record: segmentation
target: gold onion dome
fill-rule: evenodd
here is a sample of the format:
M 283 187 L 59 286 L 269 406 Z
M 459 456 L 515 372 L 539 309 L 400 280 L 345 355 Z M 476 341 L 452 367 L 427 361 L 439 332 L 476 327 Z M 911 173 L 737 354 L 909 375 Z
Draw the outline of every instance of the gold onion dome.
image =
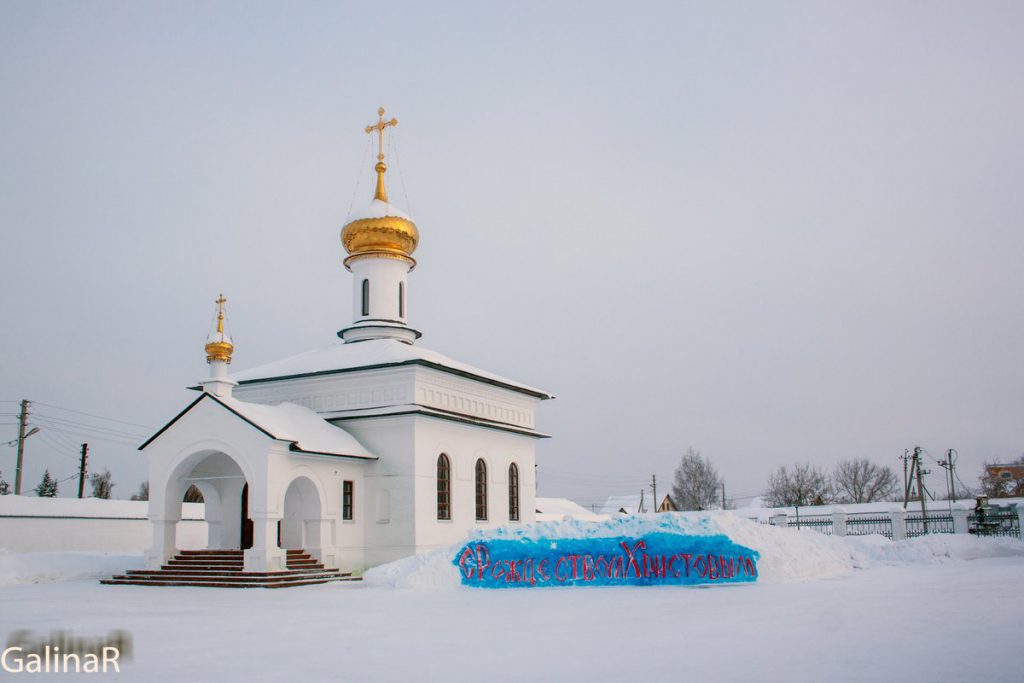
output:
M 217 323 L 214 331 L 209 335 L 207 344 L 205 346 L 205 351 L 207 355 L 207 362 L 221 361 L 226 363 L 230 363 L 234 347 L 229 336 L 224 332 L 224 305 L 227 301 L 221 294 L 216 302 L 218 309 Z
M 367 133 L 377 132 L 379 137 L 378 161 L 375 167 L 377 182 L 373 201 L 367 207 L 350 215 L 349 222 L 342 228 L 341 239 L 349 256 L 344 261 L 346 268 L 356 259 L 367 257 L 390 258 L 404 260 L 415 266 L 415 261 L 411 256 L 417 246 L 419 238 L 418 230 L 410 217 L 390 204 L 388 200 L 384 179 L 387 168 L 383 160 L 383 133 L 386 128 L 396 126 L 397 119 L 383 120 L 384 108 L 379 108 L 379 122 L 365 128 Z

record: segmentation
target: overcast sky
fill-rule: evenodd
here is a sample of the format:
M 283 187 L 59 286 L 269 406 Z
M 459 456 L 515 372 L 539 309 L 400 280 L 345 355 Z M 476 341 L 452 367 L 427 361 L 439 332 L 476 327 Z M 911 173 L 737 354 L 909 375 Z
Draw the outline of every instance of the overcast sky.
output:
M 129 496 L 146 476 L 144 458 L 129 446 L 146 428 L 58 410 L 57 406 L 155 428 L 192 399 L 185 387 L 208 373 L 202 348 L 218 291 L 228 296 L 238 370 L 328 344 L 350 320 L 350 287 L 338 233 L 352 204 L 369 200 L 372 180 L 364 130 L 380 104 L 400 120 L 389 176 L 391 200 L 411 212 L 422 234 L 409 289 L 411 322 L 428 348 L 555 393 L 538 411 L 538 427 L 555 436 L 538 447 L 540 495 L 569 495 L 585 505 L 639 490 L 657 473 L 660 492 L 689 445 L 713 459 L 733 496 L 756 495 L 778 465 L 866 457 L 897 468 L 904 449 L 919 445 L 937 458 L 955 447 L 964 483 L 975 485 L 982 461 L 1014 459 L 1024 452 L 1023 278 L 1024 4 L 1008 2 L 800 3 L 275 3 L 13 2 L 0 0 L 0 311 L 0 429 L 4 439 L 16 436 L 14 400 L 35 399 L 42 432 L 28 441 L 25 488 L 36 485 L 45 466 L 62 478 L 75 474 L 78 443 L 90 441 L 92 467 L 112 469 L 119 498 Z M 0 471 L 13 482 L 14 448 L 0 447 Z M 943 493 L 942 470 L 934 467 L 928 484 Z

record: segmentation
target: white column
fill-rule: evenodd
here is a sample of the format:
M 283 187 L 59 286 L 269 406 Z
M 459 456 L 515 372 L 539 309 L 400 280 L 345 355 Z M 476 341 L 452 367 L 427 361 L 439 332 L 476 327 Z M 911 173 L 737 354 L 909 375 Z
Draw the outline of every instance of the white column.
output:
M 968 534 L 969 530 L 968 517 L 969 511 L 965 505 L 961 503 L 957 503 L 952 506 L 952 512 L 954 533 L 959 534 Z
M 304 549 L 313 557 L 320 561 L 323 561 L 323 554 L 325 546 L 330 545 L 327 541 L 328 533 L 331 528 L 332 520 L 328 518 L 304 519 Z
M 158 569 L 170 559 L 177 554 L 176 539 L 176 530 L 179 519 L 158 519 L 151 517 L 153 540 L 152 546 L 146 551 L 145 562 L 147 569 Z
M 277 546 L 277 524 L 282 518 L 278 515 L 262 513 L 249 513 L 253 523 L 253 547 L 244 551 L 244 571 L 249 572 L 281 571 L 286 569 L 286 552 Z
M 222 535 L 222 502 L 219 490 L 213 482 L 207 481 L 195 481 L 194 484 L 202 494 L 204 502 L 204 515 L 207 526 L 208 539 L 206 548 L 211 550 L 222 549 L 221 543 Z
M 221 504 L 220 527 L 221 535 L 219 541 L 220 547 L 224 549 L 238 549 L 240 545 L 242 518 L 241 520 L 241 493 L 246 481 L 240 476 L 236 479 L 224 480 L 221 484 Z
M 228 378 L 228 363 L 218 360 L 214 360 L 210 362 L 210 377 L 199 382 L 205 392 L 209 393 L 221 398 L 232 398 L 232 388 L 238 384 Z
M 845 537 L 847 534 L 847 514 L 844 508 L 834 508 L 832 515 L 833 536 Z
M 892 526 L 892 541 L 904 540 L 907 538 L 904 511 L 902 508 L 898 508 L 891 511 L 890 515 Z

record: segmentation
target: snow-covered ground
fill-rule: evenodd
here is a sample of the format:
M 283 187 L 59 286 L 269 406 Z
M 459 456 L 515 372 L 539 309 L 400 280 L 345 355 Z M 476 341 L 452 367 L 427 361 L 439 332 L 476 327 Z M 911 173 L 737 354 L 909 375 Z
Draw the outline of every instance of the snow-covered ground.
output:
M 880 537 L 841 539 L 725 518 L 718 521 L 737 541 L 761 552 L 759 583 L 705 588 L 647 587 L 493 590 L 458 587 L 443 572 L 440 554 L 371 571 L 365 584 L 332 584 L 277 591 L 103 586 L 90 579 L 53 580 L 63 576 L 104 575 L 115 558 L 62 552 L 51 558 L 0 556 L 0 574 L 19 566 L 19 585 L 0 586 L 0 612 L 6 632 L 28 628 L 41 635 L 57 628 L 92 637 L 123 628 L 134 635 L 134 657 L 120 676 L 123 680 L 318 681 L 570 681 L 649 677 L 719 681 L 1021 680 L 1016 656 L 1021 640 L 1020 604 L 1024 604 L 1024 542 L 938 534 L 895 544 Z M 32 578 L 32 566 L 47 574 Z

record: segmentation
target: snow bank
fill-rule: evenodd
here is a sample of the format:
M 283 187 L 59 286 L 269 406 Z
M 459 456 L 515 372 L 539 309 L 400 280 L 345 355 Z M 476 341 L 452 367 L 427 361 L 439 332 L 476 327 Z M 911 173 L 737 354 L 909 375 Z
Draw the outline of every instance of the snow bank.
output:
M 81 579 L 97 579 L 121 573 L 126 569 L 142 568 L 144 558 L 140 555 L 130 555 L 90 552 L 37 552 L 15 553 L 0 549 L 0 585 L 30 584 Z
M 1001 537 L 985 538 L 964 534 L 933 534 L 897 542 L 892 542 L 879 535 L 852 537 L 844 539 L 845 543 L 857 552 L 861 559 L 860 567 L 867 568 L 873 566 L 927 564 L 955 561 L 965 561 L 989 558 L 1012 557 L 1024 557 L 1024 542 L 1018 539 Z
M 857 567 L 857 557 L 850 547 L 835 539 L 815 533 L 801 533 L 757 524 L 728 513 L 664 513 L 656 515 L 633 515 L 617 517 L 603 522 L 590 522 L 581 520 L 547 521 L 475 532 L 467 541 L 608 538 L 622 537 L 636 538 L 653 533 L 671 533 L 696 536 L 726 535 L 735 542 L 757 551 L 760 555 L 758 566 L 759 581 L 807 580 L 838 575 Z M 371 569 L 363 575 L 367 584 L 400 588 L 443 589 L 459 587 L 460 575 L 452 560 L 465 544 L 460 544 Z
M 924 564 L 998 557 L 1024 557 L 1024 542 L 1010 538 L 981 538 L 965 535 L 938 534 L 897 542 L 876 535 L 840 538 L 824 535 L 809 529 L 780 528 L 754 522 L 731 512 L 671 513 L 621 516 L 604 522 L 571 520 L 504 527 L 474 533 L 466 542 L 506 539 L 534 540 L 538 539 L 636 537 L 658 532 L 691 535 L 726 534 L 732 541 L 759 552 L 758 581 L 770 583 L 824 579 L 875 566 Z M 461 586 L 459 570 L 453 564 L 454 557 L 464 547 L 463 543 L 373 568 L 363 575 L 368 585 L 426 590 L 447 590 Z

